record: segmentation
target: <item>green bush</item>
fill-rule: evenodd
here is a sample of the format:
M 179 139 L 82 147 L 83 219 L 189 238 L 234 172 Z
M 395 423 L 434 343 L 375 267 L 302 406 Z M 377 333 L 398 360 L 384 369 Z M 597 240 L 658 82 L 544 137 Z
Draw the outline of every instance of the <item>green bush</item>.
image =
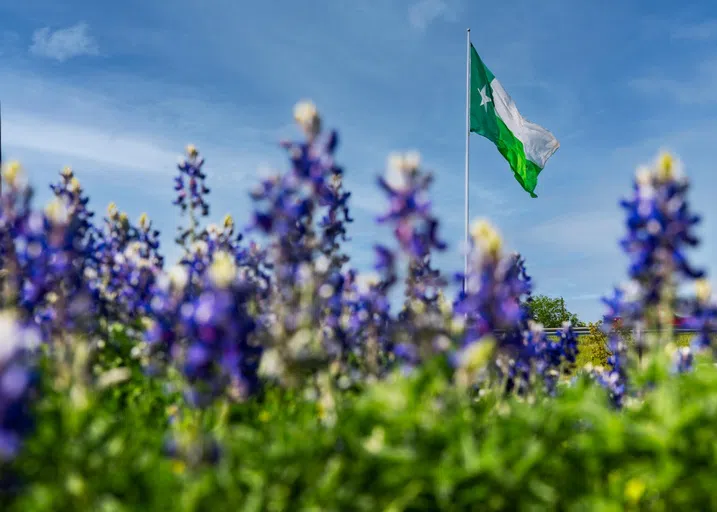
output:
M 575 368 L 582 368 L 589 363 L 594 367 L 607 365 L 607 359 L 610 354 L 607 345 L 607 336 L 600 329 L 599 323 L 588 323 L 590 333 L 579 337 L 579 353 L 575 364 Z M 689 346 L 694 334 L 681 332 L 674 335 L 674 342 L 676 346 L 681 347 Z M 622 335 L 626 338 L 628 345 L 634 342 L 630 333 L 625 333 Z M 714 340 L 717 341 L 717 336 Z
M 594 367 L 607 365 L 607 359 L 609 355 L 609 351 L 607 347 L 607 336 L 601 331 L 599 323 L 588 323 L 589 334 L 579 337 L 579 351 L 575 367 L 581 368 L 588 364 L 592 364 Z
M 0 509 L 11 511 L 126 511 L 133 510 L 214 511 L 539 510 L 711 510 L 717 508 L 717 488 L 712 484 L 717 456 L 712 442 L 717 428 L 717 370 L 710 361 L 699 364 L 693 373 L 660 381 L 643 399 L 616 413 L 601 388 L 580 377 L 576 386 L 561 387 L 557 399 L 498 398 L 491 394 L 472 399 L 450 386 L 438 368 L 427 368 L 409 377 L 399 377 L 368 386 L 359 393 L 347 392 L 337 395 L 332 416 L 312 399 L 278 391 L 245 404 L 219 404 L 196 417 L 182 408 L 179 425 L 209 424 L 224 448 L 218 464 L 189 466 L 161 454 L 169 413 L 174 409 L 154 382 L 137 372 L 130 380 L 80 399 L 77 394 L 54 391 L 50 385 L 38 407 L 44 420 L 13 468 L 26 486 L 0 498 Z

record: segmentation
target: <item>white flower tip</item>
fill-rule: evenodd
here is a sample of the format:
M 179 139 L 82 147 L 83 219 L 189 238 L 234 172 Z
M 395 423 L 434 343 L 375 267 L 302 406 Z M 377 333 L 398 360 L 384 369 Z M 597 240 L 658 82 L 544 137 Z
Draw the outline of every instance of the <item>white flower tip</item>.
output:
M 398 152 L 393 152 L 388 155 L 387 168 L 397 170 L 404 172 L 411 172 L 416 170 L 420 167 L 421 159 L 421 154 L 417 151 L 409 151 L 404 153 Z
M 213 283 L 219 287 L 224 288 L 230 285 L 236 277 L 237 269 L 234 259 L 228 252 L 220 251 L 215 254 L 214 259 L 209 269 L 209 276 Z
M 57 196 L 48 203 L 45 209 L 45 214 L 50 221 L 55 224 L 66 224 L 69 219 L 69 212 L 66 203 Z
M 295 121 L 308 136 L 314 136 L 318 134 L 320 130 L 321 120 L 317 109 L 314 103 L 308 100 L 303 100 L 296 104 L 293 112 Z
M 169 284 L 180 290 L 184 289 L 189 279 L 189 275 L 187 270 L 184 265 L 175 265 L 168 271 L 167 276 L 169 280 Z

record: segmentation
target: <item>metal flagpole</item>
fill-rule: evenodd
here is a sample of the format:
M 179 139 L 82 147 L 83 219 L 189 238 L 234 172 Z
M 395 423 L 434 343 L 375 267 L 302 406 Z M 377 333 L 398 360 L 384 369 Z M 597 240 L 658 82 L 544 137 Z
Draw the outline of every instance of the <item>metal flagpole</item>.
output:
M 470 88 L 471 78 L 471 68 L 470 64 L 471 56 L 470 28 L 468 27 L 466 37 L 466 104 L 465 163 L 465 181 L 464 185 L 465 189 L 464 217 L 465 225 L 464 241 L 465 245 L 464 268 L 464 278 L 463 287 L 465 293 L 467 290 L 467 279 L 469 260 L 469 165 L 470 129 L 470 104 L 471 92 Z

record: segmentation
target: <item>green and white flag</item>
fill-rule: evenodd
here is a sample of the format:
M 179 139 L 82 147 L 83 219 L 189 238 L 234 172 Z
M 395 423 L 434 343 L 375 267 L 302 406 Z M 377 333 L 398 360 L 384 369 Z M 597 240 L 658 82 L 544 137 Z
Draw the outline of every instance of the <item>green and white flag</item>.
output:
M 547 130 L 523 118 L 511 98 L 500 83 L 482 61 L 471 43 L 470 82 L 470 131 L 481 135 L 493 142 L 509 163 L 518 182 L 533 197 L 537 197 L 534 191 L 539 173 L 545 166 L 547 161 L 559 147 L 559 141 Z

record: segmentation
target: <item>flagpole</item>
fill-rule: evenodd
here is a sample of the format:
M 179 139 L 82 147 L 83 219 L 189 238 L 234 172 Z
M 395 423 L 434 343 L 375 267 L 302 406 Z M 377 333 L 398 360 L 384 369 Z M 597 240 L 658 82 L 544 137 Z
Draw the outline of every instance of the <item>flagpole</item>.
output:
M 465 191 L 464 214 L 465 229 L 464 238 L 465 251 L 464 260 L 464 274 L 463 291 L 467 292 L 467 279 L 469 259 L 469 185 L 469 160 L 470 138 L 470 103 L 471 93 L 470 89 L 471 75 L 470 59 L 471 55 L 470 28 L 468 28 L 466 34 L 466 107 L 465 120 L 466 124 L 465 141 L 465 180 L 464 185 Z

